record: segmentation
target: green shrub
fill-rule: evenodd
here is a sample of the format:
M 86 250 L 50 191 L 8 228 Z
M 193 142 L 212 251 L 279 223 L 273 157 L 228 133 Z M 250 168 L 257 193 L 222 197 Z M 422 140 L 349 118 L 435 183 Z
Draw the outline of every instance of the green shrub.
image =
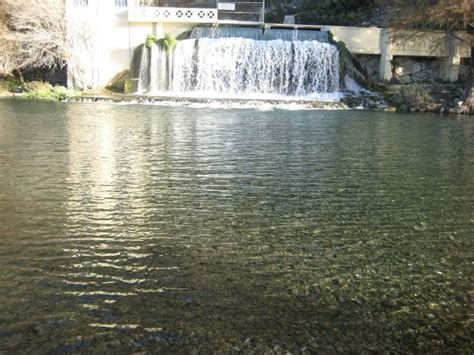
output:
M 342 41 L 336 41 L 332 32 L 327 30 L 327 34 L 329 43 L 334 45 L 338 48 L 339 58 L 339 64 L 340 78 L 344 78 L 346 71 L 347 57 L 348 57 L 350 53 L 347 48 L 344 42 Z
M 158 40 L 158 44 L 164 49 L 166 50 L 170 50 L 175 48 L 177 44 L 177 40 L 176 39 L 172 34 L 168 33 L 166 33 L 162 39 Z
M 156 37 L 152 34 L 148 34 L 146 38 L 145 45 L 147 48 L 151 48 L 153 44 L 156 40 Z
M 15 90 L 18 88 L 24 89 L 24 85 L 21 81 L 21 80 L 14 79 L 13 77 L 8 77 L 1 80 L 0 81 L 0 92 L 6 91 L 10 92 Z
M 25 92 L 25 97 L 32 99 L 52 99 L 52 92 L 53 86 L 52 88 L 51 84 L 38 81 L 34 81 L 30 82 L 26 82 L 24 86 L 25 88 L 26 94 Z
M 51 100 L 62 101 L 66 100 L 72 96 L 71 92 L 64 87 L 60 86 L 52 86 L 51 84 L 38 81 L 32 81 L 24 84 L 25 90 L 25 97 L 31 99 L 44 99 Z
M 176 47 L 177 43 L 177 42 L 176 38 L 172 35 L 168 33 L 166 33 L 163 42 L 166 49 L 172 49 Z
M 327 31 L 328 40 L 330 44 L 334 44 L 335 46 L 336 42 L 337 41 L 335 41 L 333 33 L 331 31 Z
M 61 86 L 55 86 L 54 88 L 53 86 L 52 93 L 53 99 L 60 101 L 64 101 L 70 98 L 71 97 L 71 93 L 65 87 Z
M 347 70 L 346 71 L 347 58 L 349 54 L 349 52 L 344 42 L 342 41 L 337 41 L 336 44 L 339 54 L 339 64 L 340 76 L 342 79 L 345 75 Z

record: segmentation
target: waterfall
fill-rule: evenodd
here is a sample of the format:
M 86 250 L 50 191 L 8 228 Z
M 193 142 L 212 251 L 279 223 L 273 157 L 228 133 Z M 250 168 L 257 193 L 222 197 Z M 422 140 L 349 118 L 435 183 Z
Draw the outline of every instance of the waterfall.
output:
M 273 40 L 296 41 L 309 41 L 328 42 L 327 32 L 310 30 L 294 29 L 295 30 L 281 29 L 268 29 L 264 31 L 262 38 L 264 40 Z
M 339 72 L 338 53 L 336 47 L 329 44 L 312 41 L 257 41 L 239 38 L 229 38 L 213 39 L 204 38 L 197 40 L 184 40 L 177 45 L 173 71 L 172 90 L 177 93 L 190 93 L 229 94 L 233 95 L 242 94 L 254 94 L 258 93 L 282 95 L 300 96 L 316 93 L 334 92 L 338 90 L 339 78 Z
M 193 28 L 190 38 L 192 39 L 211 38 L 243 38 L 257 40 L 275 40 L 294 41 L 298 40 L 307 41 L 311 41 L 328 42 L 327 32 L 323 31 L 299 29 L 272 28 L 268 29 L 237 27 L 198 27 Z
M 169 85 L 169 78 L 168 74 L 170 71 L 168 67 L 168 64 L 166 51 L 156 44 L 153 44 L 151 48 L 150 61 L 150 84 L 149 88 L 151 92 L 162 91 L 167 90 Z
M 140 62 L 138 80 L 138 84 L 137 91 L 140 93 L 146 92 L 149 90 L 150 82 L 150 53 L 150 49 L 143 45 Z
M 256 40 L 261 40 L 262 38 L 263 30 L 259 28 L 232 27 L 196 27 L 192 30 L 190 38 L 192 39 L 209 38 L 244 38 Z
M 140 62 L 137 93 L 149 92 L 153 93 L 164 92 L 179 95 L 229 95 L 234 96 L 262 94 L 285 96 L 303 96 L 322 93 L 333 93 L 339 90 L 339 58 L 337 48 L 327 42 L 327 36 L 324 32 L 304 30 L 270 29 L 227 27 L 216 28 L 210 27 L 198 27 L 193 30 L 190 39 L 179 41 L 175 49 L 168 52 L 156 44 L 149 48 L 143 47 Z

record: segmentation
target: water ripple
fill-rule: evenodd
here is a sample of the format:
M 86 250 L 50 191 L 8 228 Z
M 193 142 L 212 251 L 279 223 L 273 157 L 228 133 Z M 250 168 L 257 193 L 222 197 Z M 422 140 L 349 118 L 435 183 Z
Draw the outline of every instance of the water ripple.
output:
M 268 345 L 297 353 L 301 344 L 315 352 L 335 352 L 327 338 L 346 344 L 350 353 L 385 347 L 396 352 L 455 352 L 456 346 L 465 347 L 468 341 L 467 311 L 471 286 L 474 222 L 474 123 L 470 119 L 360 112 L 221 110 L 163 107 L 37 103 L 0 100 L 0 349 L 7 351 L 69 349 L 110 342 L 95 333 L 98 328 L 117 342 L 111 349 L 130 349 L 123 332 L 134 332 L 134 344 L 163 351 L 180 341 L 184 352 L 199 343 L 205 353 L 212 349 L 229 350 L 218 342 L 223 339 L 239 348 L 263 353 Z M 264 348 L 238 341 L 252 338 Z

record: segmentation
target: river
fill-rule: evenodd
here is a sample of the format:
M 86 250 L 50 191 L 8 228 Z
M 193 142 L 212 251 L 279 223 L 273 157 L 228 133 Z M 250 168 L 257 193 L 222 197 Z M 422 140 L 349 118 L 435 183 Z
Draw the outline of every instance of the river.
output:
M 388 351 L 410 352 L 469 352 L 471 345 L 469 319 L 474 227 L 474 121 L 470 117 L 349 111 L 177 107 L 43 102 L 1 99 L 0 103 L 0 352 L 116 351 L 121 352 L 285 353 Z

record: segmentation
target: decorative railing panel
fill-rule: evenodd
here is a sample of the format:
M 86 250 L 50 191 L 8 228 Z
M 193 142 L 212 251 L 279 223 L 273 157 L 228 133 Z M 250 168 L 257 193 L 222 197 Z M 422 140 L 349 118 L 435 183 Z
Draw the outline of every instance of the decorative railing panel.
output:
M 216 8 L 217 0 L 135 0 L 130 0 L 130 2 L 134 1 L 136 6 L 149 7 L 169 7 L 190 8 Z
M 213 23 L 218 21 L 218 13 L 217 9 L 203 8 L 186 8 L 164 7 L 148 7 L 138 6 L 129 8 L 129 22 L 181 22 L 204 23 Z

